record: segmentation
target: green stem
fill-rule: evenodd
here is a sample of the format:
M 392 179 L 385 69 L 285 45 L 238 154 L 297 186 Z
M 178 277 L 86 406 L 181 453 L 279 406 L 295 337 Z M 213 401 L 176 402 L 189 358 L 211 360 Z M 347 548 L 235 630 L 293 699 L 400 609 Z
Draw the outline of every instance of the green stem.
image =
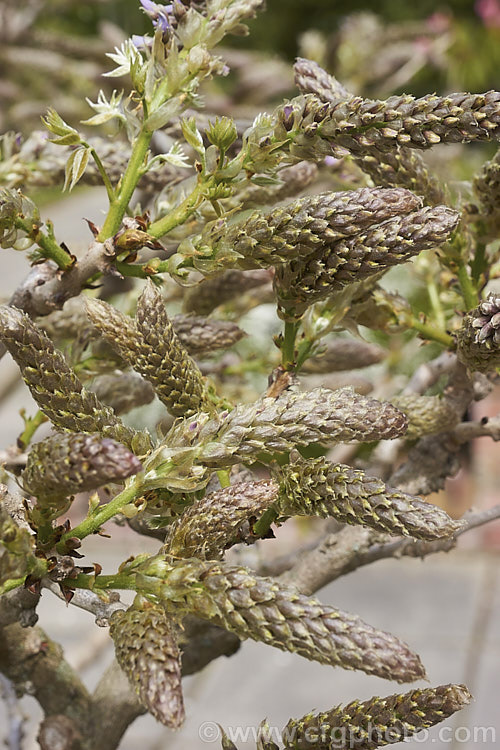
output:
M 71 587 L 93 590 L 98 589 L 120 589 L 135 590 L 136 584 L 136 580 L 135 575 L 122 574 L 91 576 L 80 574 L 74 578 L 67 579 L 66 584 Z
M 295 372 L 299 372 L 304 363 L 308 358 L 311 350 L 313 346 L 313 340 L 305 340 L 298 348 L 297 361 L 296 363 Z
M 74 259 L 70 253 L 65 250 L 51 237 L 43 232 L 37 224 L 17 216 L 15 220 L 15 226 L 25 232 L 38 246 L 42 252 L 42 255 L 48 259 L 52 260 L 63 270 L 68 270 L 74 265 Z
M 39 410 L 34 417 L 25 419 L 25 427 L 23 431 L 17 439 L 17 445 L 21 450 L 25 450 L 30 443 L 37 428 L 49 420 L 44 413 Z
M 453 348 L 454 341 L 452 337 L 444 331 L 426 323 L 424 323 L 413 317 L 408 319 L 407 324 L 409 328 L 417 331 L 426 339 L 435 341 L 443 345 L 447 348 Z
M 253 529 L 253 533 L 257 536 L 265 536 L 269 530 L 271 526 L 278 517 L 278 511 L 273 507 L 269 507 L 263 514 L 260 518 L 254 525 Z
M 140 491 L 140 486 L 134 483 L 121 492 L 109 502 L 101 507 L 93 514 L 85 519 L 78 525 L 62 536 L 60 541 L 57 546 L 57 550 L 63 554 L 65 550 L 65 544 L 69 539 L 74 538 L 82 539 L 91 534 L 98 532 L 102 525 L 120 512 L 127 505 L 134 501 Z
M 282 365 L 285 370 L 290 370 L 294 369 L 295 357 L 295 341 L 299 326 L 299 323 L 296 323 L 285 321 L 283 340 L 281 349 L 282 351 Z
M 114 201 L 116 196 L 115 191 L 112 185 L 109 177 L 100 158 L 94 148 L 90 146 L 90 152 L 100 174 L 107 192 L 108 198 L 110 204 Z
M 230 475 L 229 471 L 225 470 L 220 470 L 216 472 L 222 489 L 230 486 L 231 482 L 230 481 Z
M 98 236 L 98 240 L 102 242 L 112 236 L 118 231 L 140 177 L 143 164 L 150 145 L 151 138 L 153 133 L 143 128 L 137 137 L 125 172 L 119 185 L 118 191 L 111 201 L 106 219 Z
M 476 246 L 476 251 L 473 259 L 470 265 L 472 277 L 476 284 L 480 281 L 481 275 L 485 272 L 486 266 L 486 243 L 478 242 Z
M 427 287 L 428 293 L 432 308 L 436 317 L 437 322 L 439 327 L 444 329 L 446 326 L 446 321 L 439 296 L 438 289 L 436 284 L 433 278 L 427 277 Z
M 159 238 L 163 236 L 179 225 L 183 224 L 202 202 L 204 196 L 204 192 L 209 186 L 210 181 L 200 180 L 193 190 L 178 207 L 165 216 L 152 223 L 148 228 L 148 234 L 154 237 Z
M 11 579 L 5 582 L 0 588 L 0 596 L 23 585 L 26 578 L 24 575 L 23 577 L 15 579 Z
M 468 311 L 478 306 L 479 300 L 477 291 L 465 265 L 461 265 L 458 269 L 458 278 L 467 311 Z

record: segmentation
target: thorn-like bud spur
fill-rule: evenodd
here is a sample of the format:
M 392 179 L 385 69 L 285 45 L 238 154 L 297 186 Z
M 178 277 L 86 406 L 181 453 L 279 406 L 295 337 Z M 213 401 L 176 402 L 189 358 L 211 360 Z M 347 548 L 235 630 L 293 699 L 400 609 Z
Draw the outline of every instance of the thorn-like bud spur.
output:
M 55 435 L 35 444 L 29 452 L 26 467 L 21 476 L 24 489 L 34 496 L 69 495 L 96 489 L 107 483 L 122 480 L 141 471 L 142 465 L 138 458 L 123 445 L 108 438 L 103 438 L 97 434 L 72 433 Z
M 445 205 L 432 208 L 427 207 L 403 216 L 397 216 L 357 234 L 334 243 L 327 249 L 323 247 L 298 260 L 276 267 L 275 284 L 280 316 L 288 320 L 298 320 L 308 307 L 315 302 L 324 299 L 348 286 L 383 272 L 392 266 L 406 262 L 425 249 L 431 248 L 445 241 L 458 223 L 459 214 Z
M 445 511 L 416 497 L 387 486 L 379 478 L 368 476 L 362 471 L 343 464 L 332 464 L 323 457 L 306 461 L 301 460 L 275 469 L 275 478 L 280 484 L 280 494 L 276 506 L 282 516 L 304 515 L 332 517 L 341 522 L 353 525 L 363 525 L 376 530 L 395 535 L 405 535 L 424 540 L 431 540 L 450 536 L 464 524 L 452 520 Z
M 23 377 L 40 409 L 46 414 L 57 428 L 76 432 L 99 433 L 103 436 L 112 438 L 129 446 L 141 444 L 141 449 L 145 448 L 143 436 L 124 425 L 110 408 L 100 403 L 95 394 L 86 390 L 59 350 L 55 348 L 50 338 L 32 322 L 28 315 L 13 307 L 4 305 L 0 307 L 0 338 L 19 366 Z
M 484 372 L 500 367 L 500 295 L 490 294 L 488 298 L 480 303 L 478 307 L 467 314 L 464 318 L 461 327 L 456 334 L 458 358 L 473 370 Z
M 172 318 L 172 324 L 176 335 L 189 354 L 193 356 L 203 357 L 217 350 L 229 348 L 240 340 L 247 334 L 232 321 L 215 320 L 197 316 L 178 315 Z
M 253 289 L 269 282 L 271 278 L 268 271 L 261 269 L 257 269 L 246 271 L 241 271 L 237 269 L 228 269 L 216 276 L 204 280 L 198 285 L 187 290 L 184 299 L 184 306 L 186 311 L 195 313 L 199 315 L 208 315 L 217 307 Z
M 407 416 L 409 423 L 408 430 L 405 437 L 409 439 L 414 439 L 426 435 L 439 433 L 453 428 L 460 420 L 459 416 L 446 399 L 436 396 L 425 396 L 414 394 L 392 397 L 391 402 Z
M 300 594 L 296 589 L 284 586 L 274 579 L 257 576 L 248 569 L 217 562 L 192 559 L 179 561 L 159 556 L 146 561 L 137 568 L 137 586 L 156 598 L 173 616 L 191 613 L 204 619 L 213 620 L 242 639 L 251 638 L 324 664 L 362 671 L 399 682 L 406 682 L 421 678 L 425 673 L 419 658 L 401 641 L 393 635 L 375 629 L 363 622 L 359 617 L 320 603 L 317 599 Z
M 139 375 L 131 372 L 116 372 L 113 374 L 107 374 L 101 375 L 94 379 L 91 386 L 92 390 L 101 401 L 112 407 L 115 413 L 119 415 L 129 412 L 131 409 L 151 403 L 154 399 L 155 393 L 151 384 Z
M 174 416 L 182 416 L 191 414 L 201 409 L 204 401 L 204 385 L 201 373 L 180 343 L 166 312 L 161 296 L 155 289 L 152 283 L 148 283 L 138 301 L 136 321 L 134 321 L 106 302 L 91 299 L 87 301 L 87 310 L 91 322 L 123 358 L 138 372 L 151 383 L 161 401 Z
M 188 507 L 181 517 L 169 527 L 163 551 L 174 557 L 201 557 L 211 560 L 219 559 L 225 550 L 236 544 L 243 542 L 252 543 L 255 539 L 252 530 L 251 519 L 257 520 L 278 497 L 278 485 L 271 481 L 258 481 L 256 482 L 241 482 L 208 494 Z
M 407 190 L 390 188 L 361 188 L 357 190 L 333 192 L 302 198 L 266 213 L 254 211 L 247 218 L 226 226 L 217 223 L 209 228 L 201 240 L 202 245 L 213 246 L 215 251 L 224 255 L 236 252 L 242 257 L 234 261 L 242 268 L 266 267 L 310 255 L 314 251 L 327 255 L 340 240 L 357 235 L 369 227 L 380 223 L 392 217 L 408 213 L 421 205 L 421 200 Z
M 388 353 L 379 346 L 361 340 L 340 338 L 328 339 L 326 350 L 307 360 L 302 367 L 303 373 L 322 374 L 355 369 L 366 367 L 380 362 Z
M 388 402 L 382 402 L 359 395 L 350 388 L 333 391 L 322 388 L 300 393 L 286 391 L 278 398 L 267 397 L 252 404 L 238 406 L 218 424 L 214 421 L 208 423 L 199 433 L 200 443 L 199 461 L 215 468 L 242 461 L 253 460 L 262 452 L 289 451 L 296 446 L 304 446 L 314 443 L 329 445 L 339 442 L 362 441 L 367 442 L 398 437 L 406 433 L 407 423 L 406 417 Z
M 137 597 L 133 606 L 126 611 L 120 610 L 113 613 L 110 626 L 110 634 L 114 642 L 116 657 L 118 662 L 138 695 L 141 702 L 154 717 L 164 725 L 176 729 L 182 725 L 185 716 L 181 683 L 181 670 L 180 653 L 172 623 L 162 607 L 152 604 Z
M 282 732 L 282 739 L 287 750 L 331 750 L 331 748 L 356 748 L 356 750 L 371 750 L 389 744 L 403 742 L 419 731 L 438 724 L 469 704 L 472 697 L 464 685 L 447 684 L 433 688 L 416 689 L 403 694 L 396 694 L 385 697 L 376 696 L 364 702 L 356 700 L 346 705 L 337 706 L 328 711 L 317 714 L 308 714 L 301 718 L 290 720 Z

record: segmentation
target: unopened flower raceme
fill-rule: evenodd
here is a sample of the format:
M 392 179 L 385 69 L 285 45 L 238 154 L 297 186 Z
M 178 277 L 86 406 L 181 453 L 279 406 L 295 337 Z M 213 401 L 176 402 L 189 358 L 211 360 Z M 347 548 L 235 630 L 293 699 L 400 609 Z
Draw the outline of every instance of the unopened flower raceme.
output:
M 95 394 L 86 390 L 59 350 L 56 349 L 47 334 L 35 325 L 27 315 L 16 308 L 4 305 L 0 307 L 0 338 L 19 366 L 23 377 L 39 407 L 59 429 L 90 433 L 98 432 L 103 436 L 119 441 L 139 452 L 145 452 L 149 446 L 149 439 L 144 434 L 136 432 L 123 424 L 110 408 L 100 403 Z
M 212 421 L 203 426 L 198 434 L 199 446 L 198 460 L 209 466 L 217 467 L 248 460 L 255 460 L 260 452 L 289 451 L 295 446 L 304 446 L 315 442 L 326 446 L 337 442 L 370 441 L 399 437 L 406 432 L 407 422 L 406 417 L 388 402 L 382 402 L 359 395 L 350 388 L 331 391 L 322 387 L 305 392 L 286 391 L 278 398 L 266 397 L 252 404 L 238 406 L 224 418 Z M 175 442 L 176 430 L 175 426 L 169 441 L 170 445 Z M 192 431 L 196 436 L 196 427 Z
M 407 190 L 394 188 L 361 188 L 357 190 L 326 193 L 302 198 L 268 212 L 254 211 L 247 217 L 226 226 L 222 221 L 213 222 L 195 243 L 202 248 L 211 247 L 216 254 L 231 258 L 241 268 L 262 268 L 307 256 L 315 251 L 327 255 L 343 238 L 356 236 L 373 225 L 377 225 L 392 217 L 407 214 L 421 205 L 420 199 Z
M 316 178 L 318 174 L 318 167 L 313 162 L 303 161 L 280 169 L 276 174 L 277 184 L 263 185 L 258 185 L 251 182 L 249 184 L 243 183 L 241 187 L 237 184 L 232 200 L 243 209 L 260 206 L 269 206 L 303 192 Z
M 234 323 L 229 321 L 210 319 L 199 316 L 177 315 L 172 318 L 173 329 L 179 340 L 190 355 L 202 357 L 217 350 L 231 347 L 245 336 L 245 332 Z
M 386 351 L 377 345 L 360 340 L 337 338 L 328 340 L 326 350 L 306 360 L 302 368 L 303 373 L 318 373 L 316 374 L 335 372 L 366 367 L 379 362 L 387 355 Z
M 379 478 L 368 476 L 362 471 L 343 464 L 332 464 L 322 457 L 317 459 L 301 460 L 276 468 L 273 473 L 280 486 L 280 494 L 275 506 L 281 516 L 303 515 L 332 517 L 341 522 L 353 525 L 361 525 L 390 534 L 411 536 L 418 539 L 431 540 L 450 536 L 464 524 L 452 520 L 445 511 L 416 497 L 387 486 Z
M 484 164 L 480 173 L 474 181 L 474 189 L 479 201 L 477 221 L 482 225 L 480 231 L 487 239 L 492 240 L 496 239 L 500 230 L 500 149 L 493 158 Z
M 422 196 L 428 205 L 436 205 L 445 202 L 445 192 L 436 177 L 432 175 L 420 154 L 413 149 L 395 144 L 393 148 L 389 150 L 367 145 L 357 140 L 349 146 L 350 153 L 355 162 L 373 181 L 375 185 L 386 187 L 405 187 Z M 313 61 L 302 58 L 298 58 L 294 66 L 296 84 L 302 93 L 313 93 L 323 102 L 334 102 L 345 101 L 356 98 L 334 78 Z
M 461 328 L 456 332 L 457 348 L 458 357 L 470 368 L 482 372 L 486 372 L 500 366 L 500 295 L 490 294 L 488 298 L 480 303 L 478 307 L 467 314 L 463 319 Z
M 288 320 L 299 319 L 310 304 L 327 297 L 351 284 L 358 283 L 370 277 L 382 273 L 390 267 L 405 262 L 422 251 L 444 242 L 457 225 L 459 216 L 455 211 L 445 206 L 427 207 L 402 216 L 397 216 L 377 225 L 370 227 L 354 236 L 339 240 L 327 249 L 323 248 L 276 268 L 275 283 L 280 316 Z
M 403 742 L 418 731 L 434 726 L 469 704 L 472 697 L 464 685 L 447 684 L 433 688 L 414 689 L 404 694 L 395 694 L 384 697 L 377 696 L 365 701 L 356 700 L 346 705 L 339 705 L 330 710 L 316 714 L 307 714 L 300 719 L 291 719 L 283 730 L 282 739 L 287 750 L 330 750 L 335 747 L 351 747 L 357 750 L 371 750 L 389 744 Z
M 201 557 L 211 560 L 219 559 L 225 550 L 240 542 L 251 542 L 255 540 L 252 530 L 251 519 L 257 520 L 277 498 L 279 489 L 274 481 L 243 482 L 209 493 L 189 506 L 178 520 L 169 526 L 163 550 L 174 557 Z
M 119 415 L 126 413 L 134 408 L 151 403 L 154 398 L 155 394 L 154 390 L 151 384 L 136 373 L 115 371 L 114 374 L 106 374 L 98 376 L 92 383 L 91 388 L 100 400 L 112 407 L 115 413 Z
M 252 289 L 268 283 L 271 279 L 270 272 L 264 269 L 257 269 L 246 271 L 235 269 L 227 269 L 219 274 L 203 280 L 200 284 L 187 290 L 184 297 L 184 307 L 186 311 L 196 313 L 200 315 L 208 315 L 217 307 Z
M 185 717 L 181 681 L 181 656 L 172 622 L 161 606 L 155 605 L 138 596 L 132 606 L 126 611 L 120 610 L 113 613 L 110 625 L 110 634 L 114 642 L 116 658 L 142 703 L 155 718 L 166 726 L 177 728 L 181 726 Z
M 165 310 L 161 296 L 150 283 L 146 287 L 138 302 L 136 320 L 134 321 L 106 302 L 95 300 L 87 300 L 87 309 L 90 320 L 99 331 L 128 363 L 152 384 L 160 399 L 174 417 L 193 413 L 201 408 L 204 402 L 204 385 L 201 373 L 180 343 Z
M 257 576 L 248 569 L 217 562 L 196 559 L 178 560 L 158 556 L 145 561 L 135 569 L 138 590 L 153 598 L 175 616 L 191 613 L 204 619 L 212 620 L 242 638 L 251 638 L 325 664 L 351 669 L 356 669 L 400 682 L 410 681 L 423 677 L 425 673 L 418 656 L 396 637 L 367 625 L 359 617 L 321 604 L 318 600 L 300 594 L 296 589 L 284 586 L 274 579 Z
M 457 143 L 498 140 L 500 131 L 500 92 L 490 91 L 483 94 L 453 93 L 446 96 L 428 95 L 418 98 L 404 94 L 391 96 L 386 100 L 365 99 L 358 96 L 332 102 L 324 102 L 315 94 L 307 94 L 293 99 L 276 110 L 273 138 L 287 144 L 290 154 L 298 160 L 306 159 L 319 160 L 332 151 L 333 146 L 340 146 L 354 152 L 360 147 L 375 147 L 382 150 L 393 150 L 395 145 L 421 149 L 427 149 L 438 143 Z
M 408 430 L 405 437 L 412 439 L 425 435 L 443 432 L 452 428 L 461 420 L 459 416 L 446 399 L 436 396 L 424 396 L 416 394 L 408 394 L 391 398 L 391 402 L 407 416 L 409 423 Z
M 122 480 L 141 471 L 142 465 L 138 458 L 123 445 L 115 441 L 97 434 L 72 433 L 70 434 L 57 434 L 35 444 L 29 452 L 26 467 L 21 476 L 22 483 L 26 491 L 35 496 L 66 495 L 96 489 L 107 483 Z

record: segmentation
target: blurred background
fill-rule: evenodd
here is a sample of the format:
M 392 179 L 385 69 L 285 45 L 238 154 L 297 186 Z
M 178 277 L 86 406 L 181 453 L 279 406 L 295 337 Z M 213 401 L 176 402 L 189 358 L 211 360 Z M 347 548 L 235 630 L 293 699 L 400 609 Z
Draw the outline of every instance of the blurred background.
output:
M 232 68 L 229 75 L 206 86 L 203 92 L 210 112 L 252 119 L 255 113 L 296 94 L 291 64 L 297 55 L 314 59 L 356 94 L 377 98 L 403 92 L 419 95 L 461 90 L 480 91 L 500 87 L 500 0 L 454 0 L 449 2 L 382 0 L 374 4 L 361 0 L 268 0 L 266 12 L 250 23 L 250 37 L 229 37 L 220 53 Z M 361 569 L 335 582 L 320 593 L 321 600 L 362 615 L 369 623 L 395 632 L 419 652 L 428 671 L 430 683 L 466 682 L 477 701 L 454 720 L 454 734 L 441 737 L 436 729 L 424 740 L 408 742 L 410 748 L 426 743 L 435 748 L 496 747 L 500 739 L 498 704 L 500 693 L 500 587 L 498 575 L 500 522 L 464 534 L 456 551 L 419 560 L 386 560 Z M 98 89 L 120 88 L 120 81 L 100 77 L 111 66 L 105 55 L 131 34 L 147 33 L 151 26 L 134 0 L 2 0 L 0 4 L 0 132 L 12 131 L 26 136 L 40 126 L 40 118 L 50 104 L 73 125 L 91 114 L 84 97 L 96 100 Z M 219 660 L 186 682 L 188 723 L 177 735 L 144 716 L 130 728 L 123 741 L 122 750 L 192 750 L 207 747 L 210 733 L 200 736 L 202 722 L 218 722 L 226 727 L 255 727 L 267 715 L 271 726 L 282 727 L 290 716 L 299 716 L 314 708 L 324 710 L 339 702 L 395 692 L 395 685 L 371 677 L 329 669 L 257 644 L 245 643 L 235 657 Z M 45 592 L 39 611 L 41 624 L 52 637 L 63 642 L 69 662 L 81 669 L 89 687 L 96 683 L 105 662 L 113 658 L 106 629 L 96 629 L 89 614 L 64 605 Z M 500 502 L 499 446 L 486 438 L 477 440 L 464 457 L 464 470 L 447 484 L 446 491 L 430 498 L 457 518 L 472 506 L 482 510 Z M 39 186 L 33 196 L 42 206 L 43 214 L 54 221 L 56 233 L 75 253 L 82 252 L 90 239 L 84 217 L 99 224 L 106 195 L 100 188 L 78 188 L 62 201 L 58 189 Z M 36 409 L 11 360 L 6 356 L 0 364 L 0 447 L 12 444 L 22 429 L 20 407 L 33 415 Z M 446 178 L 454 192 L 468 191 L 467 182 L 495 149 L 490 144 L 433 148 L 433 167 Z M 157 548 L 154 541 L 135 536 L 126 527 L 111 527 L 112 544 L 100 539 L 87 540 L 84 552 L 110 572 L 128 555 Z M 303 524 L 288 524 L 278 533 L 278 541 L 235 552 L 236 560 L 252 565 L 269 555 L 285 553 L 303 542 L 308 531 Z M 5 302 L 28 271 L 26 255 L 3 249 L 0 297 Z M 21 707 L 30 718 L 24 749 L 36 748 L 36 724 L 39 713 L 34 701 L 24 697 Z M 474 419 L 500 413 L 499 389 L 475 407 Z M 417 342 L 405 366 L 412 372 L 423 353 Z M 85 512 L 85 499 L 73 508 L 75 519 Z M 6 719 L 0 701 L 0 742 Z M 494 727 L 496 735 L 479 733 L 475 727 Z M 252 748 L 254 742 L 235 739 L 238 748 Z M 0 173 L 5 156 L 0 145 Z M 366 377 L 378 378 L 376 369 Z

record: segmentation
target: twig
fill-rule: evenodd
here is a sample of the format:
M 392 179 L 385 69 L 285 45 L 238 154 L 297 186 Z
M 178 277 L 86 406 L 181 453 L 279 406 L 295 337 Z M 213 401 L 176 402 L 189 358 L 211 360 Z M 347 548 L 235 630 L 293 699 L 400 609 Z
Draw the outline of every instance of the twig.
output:
M 462 422 L 453 429 L 452 434 L 455 440 L 461 444 L 465 443 L 474 438 L 478 437 L 487 436 L 496 441 L 500 441 L 500 415 L 490 418 L 485 418 L 481 420 L 473 422 Z
M 450 352 L 444 351 L 436 358 L 419 366 L 409 381 L 403 392 L 405 394 L 422 394 L 438 381 L 441 376 L 450 372 L 454 367 L 456 363 L 456 355 Z
M 120 601 L 119 596 L 116 592 L 109 592 L 107 595 L 109 601 L 105 601 L 92 591 L 85 589 L 76 589 L 70 602 L 70 604 L 89 612 L 94 615 L 96 624 L 101 627 L 108 627 L 111 615 L 116 611 L 122 609 L 127 609 L 127 605 Z M 42 580 L 42 586 L 64 601 L 66 600 L 57 583 L 46 578 Z
M 22 750 L 22 742 L 24 735 L 24 726 L 26 719 L 20 708 L 16 692 L 11 681 L 0 673 L 0 694 L 5 704 L 8 716 L 7 723 L 8 729 L 7 734 L 4 739 L 4 743 L 9 750 Z
M 337 578 L 365 565 L 381 559 L 404 556 L 423 557 L 438 552 L 451 550 L 455 545 L 458 537 L 471 529 L 485 524 L 500 517 L 500 504 L 484 511 L 466 513 L 463 518 L 465 524 L 451 537 L 429 542 L 419 541 L 409 538 L 390 539 L 387 535 L 381 535 L 360 527 L 346 527 L 339 532 L 329 535 L 312 551 L 304 553 L 287 572 L 280 576 L 281 581 L 294 584 L 302 593 L 311 594 Z

